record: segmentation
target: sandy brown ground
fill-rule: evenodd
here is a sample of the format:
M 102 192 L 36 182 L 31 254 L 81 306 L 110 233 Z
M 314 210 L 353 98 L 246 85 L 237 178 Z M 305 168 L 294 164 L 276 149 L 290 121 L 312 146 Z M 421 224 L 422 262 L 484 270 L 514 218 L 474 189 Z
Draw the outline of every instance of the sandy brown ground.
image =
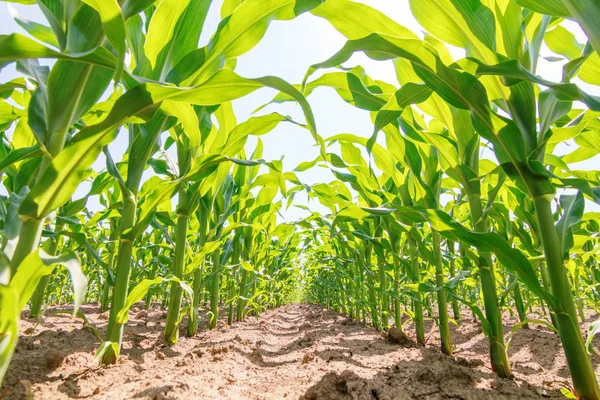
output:
M 100 368 L 93 355 L 99 343 L 94 333 L 78 319 L 69 327 L 69 315 L 51 313 L 61 308 L 50 309 L 42 322 L 24 319 L 22 326 L 23 334 L 0 395 L 0 399 L 27 399 L 27 392 L 36 399 L 67 399 L 80 398 L 103 399 L 361 399 L 433 399 L 452 398 L 475 399 L 560 397 L 559 384 L 568 384 L 568 373 L 558 337 L 544 327 L 517 331 L 508 349 L 515 376 L 514 380 L 498 379 L 488 367 L 486 340 L 477 324 L 467 318 L 457 327 L 451 327 L 457 353 L 455 359 L 442 355 L 437 348 L 437 331 L 430 320 L 427 326 L 428 345 L 422 349 L 412 342 L 402 345 L 390 343 L 374 330 L 320 306 L 303 304 L 284 306 L 230 327 L 223 324 L 216 330 L 202 332 L 193 339 L 182 338 L 176 345 L 168 347 L 160 342 L 166 312 L 157 308 L 147 312 L 134 307 L 125 333 L 123 355 L 118 365 Z M 98 313 L 98 307 L 84 306 L 83 311 L 92 325 L 104 334 L 107 315 Z M 600 376 L 599 359 L 594 357 L 595 370 Z M 412 340 L 412 326 L 408 323 L 405 328 Z

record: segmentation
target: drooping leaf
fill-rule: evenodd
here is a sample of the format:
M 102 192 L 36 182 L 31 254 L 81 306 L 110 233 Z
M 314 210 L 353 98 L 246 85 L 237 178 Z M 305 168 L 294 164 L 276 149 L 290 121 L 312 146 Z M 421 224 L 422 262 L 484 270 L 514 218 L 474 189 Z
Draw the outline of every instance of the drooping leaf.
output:
M 563 209 L 563 213 L 560 219 L 556 225 L 557 230 L 562 253 L 565 258 L 568 258 L 569 251 L 574 246 L 573 235 L 573 226 L 580 222 L 584 212 L 585 204 L 583 196 L 580 191 L 575 195 L 560 195 L 560 204 Z

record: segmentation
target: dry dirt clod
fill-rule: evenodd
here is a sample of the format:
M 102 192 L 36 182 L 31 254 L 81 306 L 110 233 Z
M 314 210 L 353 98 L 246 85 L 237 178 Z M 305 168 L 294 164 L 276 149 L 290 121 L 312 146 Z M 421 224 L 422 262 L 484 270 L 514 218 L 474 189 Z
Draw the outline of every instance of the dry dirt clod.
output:
M 203 350 L 199 349 L 192 351 L 192 354 L 194 354 L 199 357 L 201 357 L 206 353 Z
M 258 348 L 254 348 L 251 353 L 250 356 L 251 359 L 260 363 L 264 363 L 264 359 L 259 349 Z
M 218 346 L 216 347 L 212 347 L 209 351 L 211 355 L 215 356 L 215 355 L 227 353 L 230 349 L 228 347 L 222 346 Z
M 402 346 L 406 346 L 412 344 L 411 340 L 406 336 L 406 334 L 396 327 L 391 327 L 387 332 L 386 336 L 386 340 L 391 343 L 400 345 Z
M 303 356 L 302 363 L 303 364 L 307 364 L 315 359 L 315 357 L 314 353 L 307 353 Z
M 49 370 L 53 371 L 59 368 L 63 362 L 64 358 L 65 360 L 65 355 L 59 352 L 53 352 L 48 355 L 45 362 L 46 366 Z
M 147 318 L 148 314 L 148 312 L 144 310 L 136 314 L 135 319 L 142 319 Z
M 476 368 L 485 365 L 485 364 L 482 360 L 478 359 L 473 359 L 469 360 L 463 357 L 456 357 L 456 360 L 457 364 L 465 367 L 472 368 Z
M 344 371 L 342 375 L 332 372 L 325 375 L 323 377 L 319 382 L 308 390 L 299 400 L 352 400 L 353 398 L 349 390 L 348 385 L 347 376 L 354 377 L 360 379 L 357 375 L 349 371 Z

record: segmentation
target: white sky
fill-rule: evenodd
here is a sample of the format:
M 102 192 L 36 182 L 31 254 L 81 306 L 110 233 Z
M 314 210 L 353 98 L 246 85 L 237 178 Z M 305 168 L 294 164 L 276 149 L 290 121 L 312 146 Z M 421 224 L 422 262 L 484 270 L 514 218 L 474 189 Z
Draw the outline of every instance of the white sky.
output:
M 324 20 L 306 13 L 292 21 L 276 21 L 272 22 L 263 40 L 252 50 L 238 59 L 236 71 L 240 76 L 253 77 L 269 75 L 279 76 L 291 83 L 300 83 L 309 65 L 325 60 L 342 47 L 346 39 Z M 369 138 L 372 132 L 372 124 L 368 112 L 359 110 L 347 104 L 330 88 L 319 88 L 308 98 L 314 111 L 319 134 L 324 138 L 341 133 L 350 133 Z M 268 160 L 284 157 L 284 170 L 291 171 L 301 162 L 312 160 L 319 155 L 313 140 L 307 131 L 289 124 L 282 124 L 269 134 L 261 137 L 264 143 L 264 158 Z M 408 0 L 362 0 L 362 2 L 380 10 L 404 26 L 416 32 L 423 30 L 411 15 Z M 234 109 L 239 122 L 246 120 L 258 106 L 268 102 L 276 92 L 265 88 L 234 102 Z M 362 55 L 353 57 L 347 65 L 363 65 L 372 78 L 383 80 L 398 86 L 391 62 L 375 62 Z M 212 4 L 205 26 L 200 45 L 206 44 L 218 25 L 222 0 L 215 0 Z M 0 34 L 25 33 L 11 18 L 7 3 L 0 3 Z M 304 182 L 310 184 L 332 181 L 334 176 L 326 169 L 314 168 L 297 176 Z M 561 74 L 561 64 L 541 60 L 538 73 L 549 80 L 559 81 Z M 298 106 L 290 104 L 268 106 L 261 114 L 276 111 L 302 122 L 303 117 Z M 24 6 L 13 4 L 20 14 L 31 20 L 47 24 L 36 6 Z M 119 160 L 127 144 L 127 132 L 122 132 L 116 140 L 109 146 L 114 159 Z M 292 207 L 285 215 L 285 220 L 292 221 L 305 216 L 307 212 Z M 14 68 L 10 66 L 0 72 L 0 82 L 5 82 L 16 77 Z M 586 38 L 576 24 L 569 23 L 568 28 L 573 31 L 582 43 Z M 599 157 L 582 163 L 580 168 L 597 169 Z M 85 184 L 75 193 L 75 199 L 85 194 L 89 186 Z M 296 203 L 306 204 L 306 195 L 296 195 Z M 323 207 L 313 202 L 309 206 L 316 211 L 326 211 Z M 252 136 L 248 142 L 248 149 L 254 149 L 256 139 Z M 93 210 L 99 208 L 97 201 L 90 201 L 87 206 Z M 104 161 L 100 159 L 95 165 L 96 170 L 104 168 Z M 598 94 L 597 88 L 584 85 L 587 91 Z M 461 50 L 452 50 L 453 56 L 461 58 Z

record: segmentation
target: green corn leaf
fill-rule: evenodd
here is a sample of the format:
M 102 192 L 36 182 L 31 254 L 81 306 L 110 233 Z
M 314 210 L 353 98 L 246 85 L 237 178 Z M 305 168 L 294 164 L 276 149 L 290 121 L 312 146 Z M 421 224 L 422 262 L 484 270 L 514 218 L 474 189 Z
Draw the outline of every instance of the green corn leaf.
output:
M 377 111 L 385 104 L 389 95 L 373 93 L 365 85 L 358 76 L 350 72 L 346 73 L 342 72 L 335 72 L 326 74 L 307 84 L 304 93 L 307 96 L 318 87 L 330 87 L 334 89 L 344 101 L 361 109 L 372 111 Z
M 161 111 L 170 116 L 176 117 L 181 124 L 183 133 L 187 137 L 189 145 L 194 155 L 199 149 L 201 141 L 201 135 L 198 117 L 192 106 L 187 103 L 167 100 L 161 103 Z
M 585 204 L 583 196 L 580 191 L 575 195 L 561 195 L 559 201 L 563 211 L 561 218 L 556 225 L 556 228 L 558 232 L 559 240 L 562 250 L 563 256 L 567 259 L 570 249 L 574 246 L 573 233 L 573 226 L 580 222 L 584 212 Z
M 122 12 L 125 19 L 128 19 L 133 16 L 143 11 L 151 6 L 159 0 L 125 0 L 125 1 L 122 7 Z
M 599 320 L 590 324 L 588 328 L 588 333 L 586 341 L 586 346 L 589 354 L 595 354 L 594 347 L 593 349 L 592 343 L 594 338 L 600 331 L 600 320 Z
M 103 94 L 110 82 L 112 71 L 102 67 L 94 66 L 90 68 L 85 64 L 77 62 L 62 60 L 58 60 L 49 74 L 47 87 L 48 97 L 46 120 L 46 132 L 42 140 L 48 146 L 51 141 L 60 140 L 52 137 L 56 134 L 59 135 L 67 128 L 77 121 L 93 107 Z
M 19 323 L 21 308 L 19 308 L 19 292 L 10 286 L 0 285 L 0 306 L 2 309 L 2 313 L 0 313 L 0 381 L 4 378 L 14 352 L 19 336 Z
M 412 104 L 419 104 L 429 99 L 432 91 L 428 86 L 410 82 L 408 82 L 399 89 L 395 93 L 384 106 L 379 109 L 376 115 L 374 125 L 374 133 L 378 132 L 386 126 L 399 118 L 405 108 Z
M 404 109 L 412 104 L 419 104 L 429 99 L 432 92 L 428 86 L 408 82 L 405 84 L 393 95 L 385 106 L 378 111 L 375 118 L 373 134 L 367 143 L 367 150 L 370 154 L 378 136 L 378 132 L 384 128 L 389 124 L 398 120 Z
M 557 83 L 546 80 L 531 73 L 516 60 L 508 61 L 494 65 L 487 65 L 478 60 L 471 58 L 459 61 L 459 63 L 463 68 L 477 75 L 494 75 L 501 76 L 510 80 L 508 83 L 514 85 L 523 80 L 532 82 L 548 87 L 559 100 L 566 101 L 574 101 L 578 100 L 584 102 L 591 110 L 600 111 L 600 97 L 591 95 L 580 89 L 577 85 L 570 83 Z
M 146 71 L 140 75 L 150 76 L 156 79 L 162 79 L 172 67 L 176 65 L 184 56 L 197 48 L 198 42 L 211 1 L 201 0 L 163 0 L 158 5 L 151 18 L 146 39 L 144 45 L 144 52 L 149 63 L 149 67 L 154 72 Z
M 496 47 L 495 17 L 493 12 L 478 0 L 464 1 L 440 0 L 410 0 L 410 5 L 414 16 L 427 31 L 442 41 L 457 47 L 466 48 L 469 53 L 484 60 L 495 60 L 493 53 Z
M 32 188 L 28 195 L 19 208 L 19 214 L 30 218 L 41 219 L 70 199 L 80 182 L 87 177 L 87 170 L 96 160 L 102 148 L 116 137 L 116 132 L 114 129 L 103 135 L 92 136 L 68 146 L 56 156 L 42 177 Z
M 9 285 L 17 294 L 18 302 L 18 307 L 21 309 L 26 305 L 36 288 L 38 283 L 42 277 L 51 274 L 57 265 L 62 265 L 69 271 L 74 288 L 74 307 L 73 316 L 75 316 L 80 306 L 84 301 L 87 288 L 87 280 L 81 270 L 81 265 L 79 260 L 76 255 L 70 252 L 60 256 L 49 256 L 42 249 L 38 249 L 28 255 L 19 266 Z
M 102 21 L 98 12 L 88 5 L 84 3 L 70 3 L 75 6 L 72 13 L 66 21 L 66 27 L 67 39 L 65 53 L 79 53 L 91 51 L 102 44 L 105 34 L 102 28 Z
M 193 291 L 187 282 L 181 280 L 174 276 L 169 276 L 165 278 L 161 277 L 157 277 L 153 279 L 144 279 L 129 292 L 124 306 L 117 315 L 116 320 L 117 324 L 125 324 L 128 320 L 128 315 L 129 311 L 133 305 L 142 300 L 150 288 L 159 284 L 172 281 L 177 282 L 186 293 L 187 293 L 191 300 L 193 300 Z
M 136 220 L 137 221 L 131 232 L 131 239 L 136 238 L 140 236 L 143 231 L 147 228 L 151 221 L 158 206 L 165 201 L 169 200 L 175 193 L 181 185 L 181 181 L 162 180 L 158 179 L 156 184 L 146 187 L 147 193 L 143 191 L 139 194 L 141 205 L 139 208 L 139 214 Z
M 597 22 L 600 18 L 600 4 L 595 0 L 562 0 L 563 4 L 570 14 L 581 26 L 587 35 L 592 45 L 598 54 L 600 51 L 600 27 Z
M 191 86 L 199 84 L 206 80 L 224 65 L 225 60 L 237 58 L 251 49 L 262 39 L 271 21 L 276 20 L 290 20 L 303 13 L 319 5 L 322 0 L 246 0 L 240 5 L 227 17 L 222 21 L 207 47 L 205 59 L 199 68 L 189 77 L 181 83 L 185 86 Z
M 115 82 L 119 82 L 124 66 L 126 50 L 126 38 L 125 21 L 117 0 L 81 0 L 85 3 L 96 10 L 100 16 L 104 32 L 107 38 L 117 53 L 117 61 L 114 78 Z
M 562 0 L 515 0 L 517 4 L 521 5 L 523 7 L 541 14 L 564 17 L 568 18 L 572 15 Z
M 418 36 L 410 30 L 400 25 L 383 13 L 365 4 L 360 3 L 347 0 L 326 0 L 319 6 L 311 11 L 311 14 L 326 19 L 340 32 L 348 39 L 359 39 L 376 32 L 382 32 L 400 38 L 418 39 Z
M 152 286 L 158 285 L 164 282 L 166 278 L 158 277 L 152 279 L 145 279 L 133 288 L 129 293 L 127 297 L 126 303 L 117 316 L 117 323 L 123 324 L 128 321 L 128 314 L 130 309 L 133 305 L 141 300 Z
M 18 242 L 22 225 L 22 221 L 18 216 L 18 209 L 29 191 L 28 187 L 24 186 L 18 193 L 11 193 L 9 197 L 9 204 L 7 208 L 6 218 L 4 224 L 3 234 L 6 238 L 6 243 L 3 250 L 3 255 L 6 256 L 7 260 L 11 260 L 14 254 L 15 248 Z
M 42 12 L 46 18 L 58 42 L 60 50 L 63 51 L 66 47 L 66 20 L 69 18 L 65 15 L 66 9 L 60 2 L 51 0 L 40 0 L 36 2 Z
M 59 47 L 58 42 L 51 28 L 41 24 L 31 21 L 19 14 L 19 13 L 13 6 L 8 5 L 8 9 L 11 15 L 15 22 L 25 30 L 32 36 L 37 39 L 43 42 L 55 47 Z
M 248 120 L 239 124 L 234 128 L 230 132 L 225 143 L 217 148 L 211 148 L 211 152 L 222 154 L 228 156 L 234 156 L 240 152 L 243 148 L 249 135 L 257 136 L 266 134 L 278 126 L 280 122 L 290 122 L 299 125 L 292 120 L 290 118 L 277 113 L 272 113 L 262 116 L 249 118 Z
M 15 163 L 31 158 L 39 156 L 43 153 L 40 150 L 39 145 L 33 145 L 35 146 L 26 147 L 13 150 L 8 153 L 5 158 L 0 161 L 0 171 L 4 170 Z
M 572 60 L 578 58 L 581 54 L 585 46 L 579 43 L 578 43 L 574 35 L 568 30 L 559 24 L 553 29 L 546 32 L 544 39 L 546 44 L 552 52 L 565 56 L 567 59 Z
M 104 47 L 99 47 L 91 51 L 76 53 L 62 53 L 51 49 L 20 34 L 13 34 L 9 35 L 0 35 L 0 62 L 12 62 L 21 59 L 31 59 L 42 58 L 72 60 L 77 61 L 91 63 L 96 65 L 114 69 L 117 63 L 114 55 Z

